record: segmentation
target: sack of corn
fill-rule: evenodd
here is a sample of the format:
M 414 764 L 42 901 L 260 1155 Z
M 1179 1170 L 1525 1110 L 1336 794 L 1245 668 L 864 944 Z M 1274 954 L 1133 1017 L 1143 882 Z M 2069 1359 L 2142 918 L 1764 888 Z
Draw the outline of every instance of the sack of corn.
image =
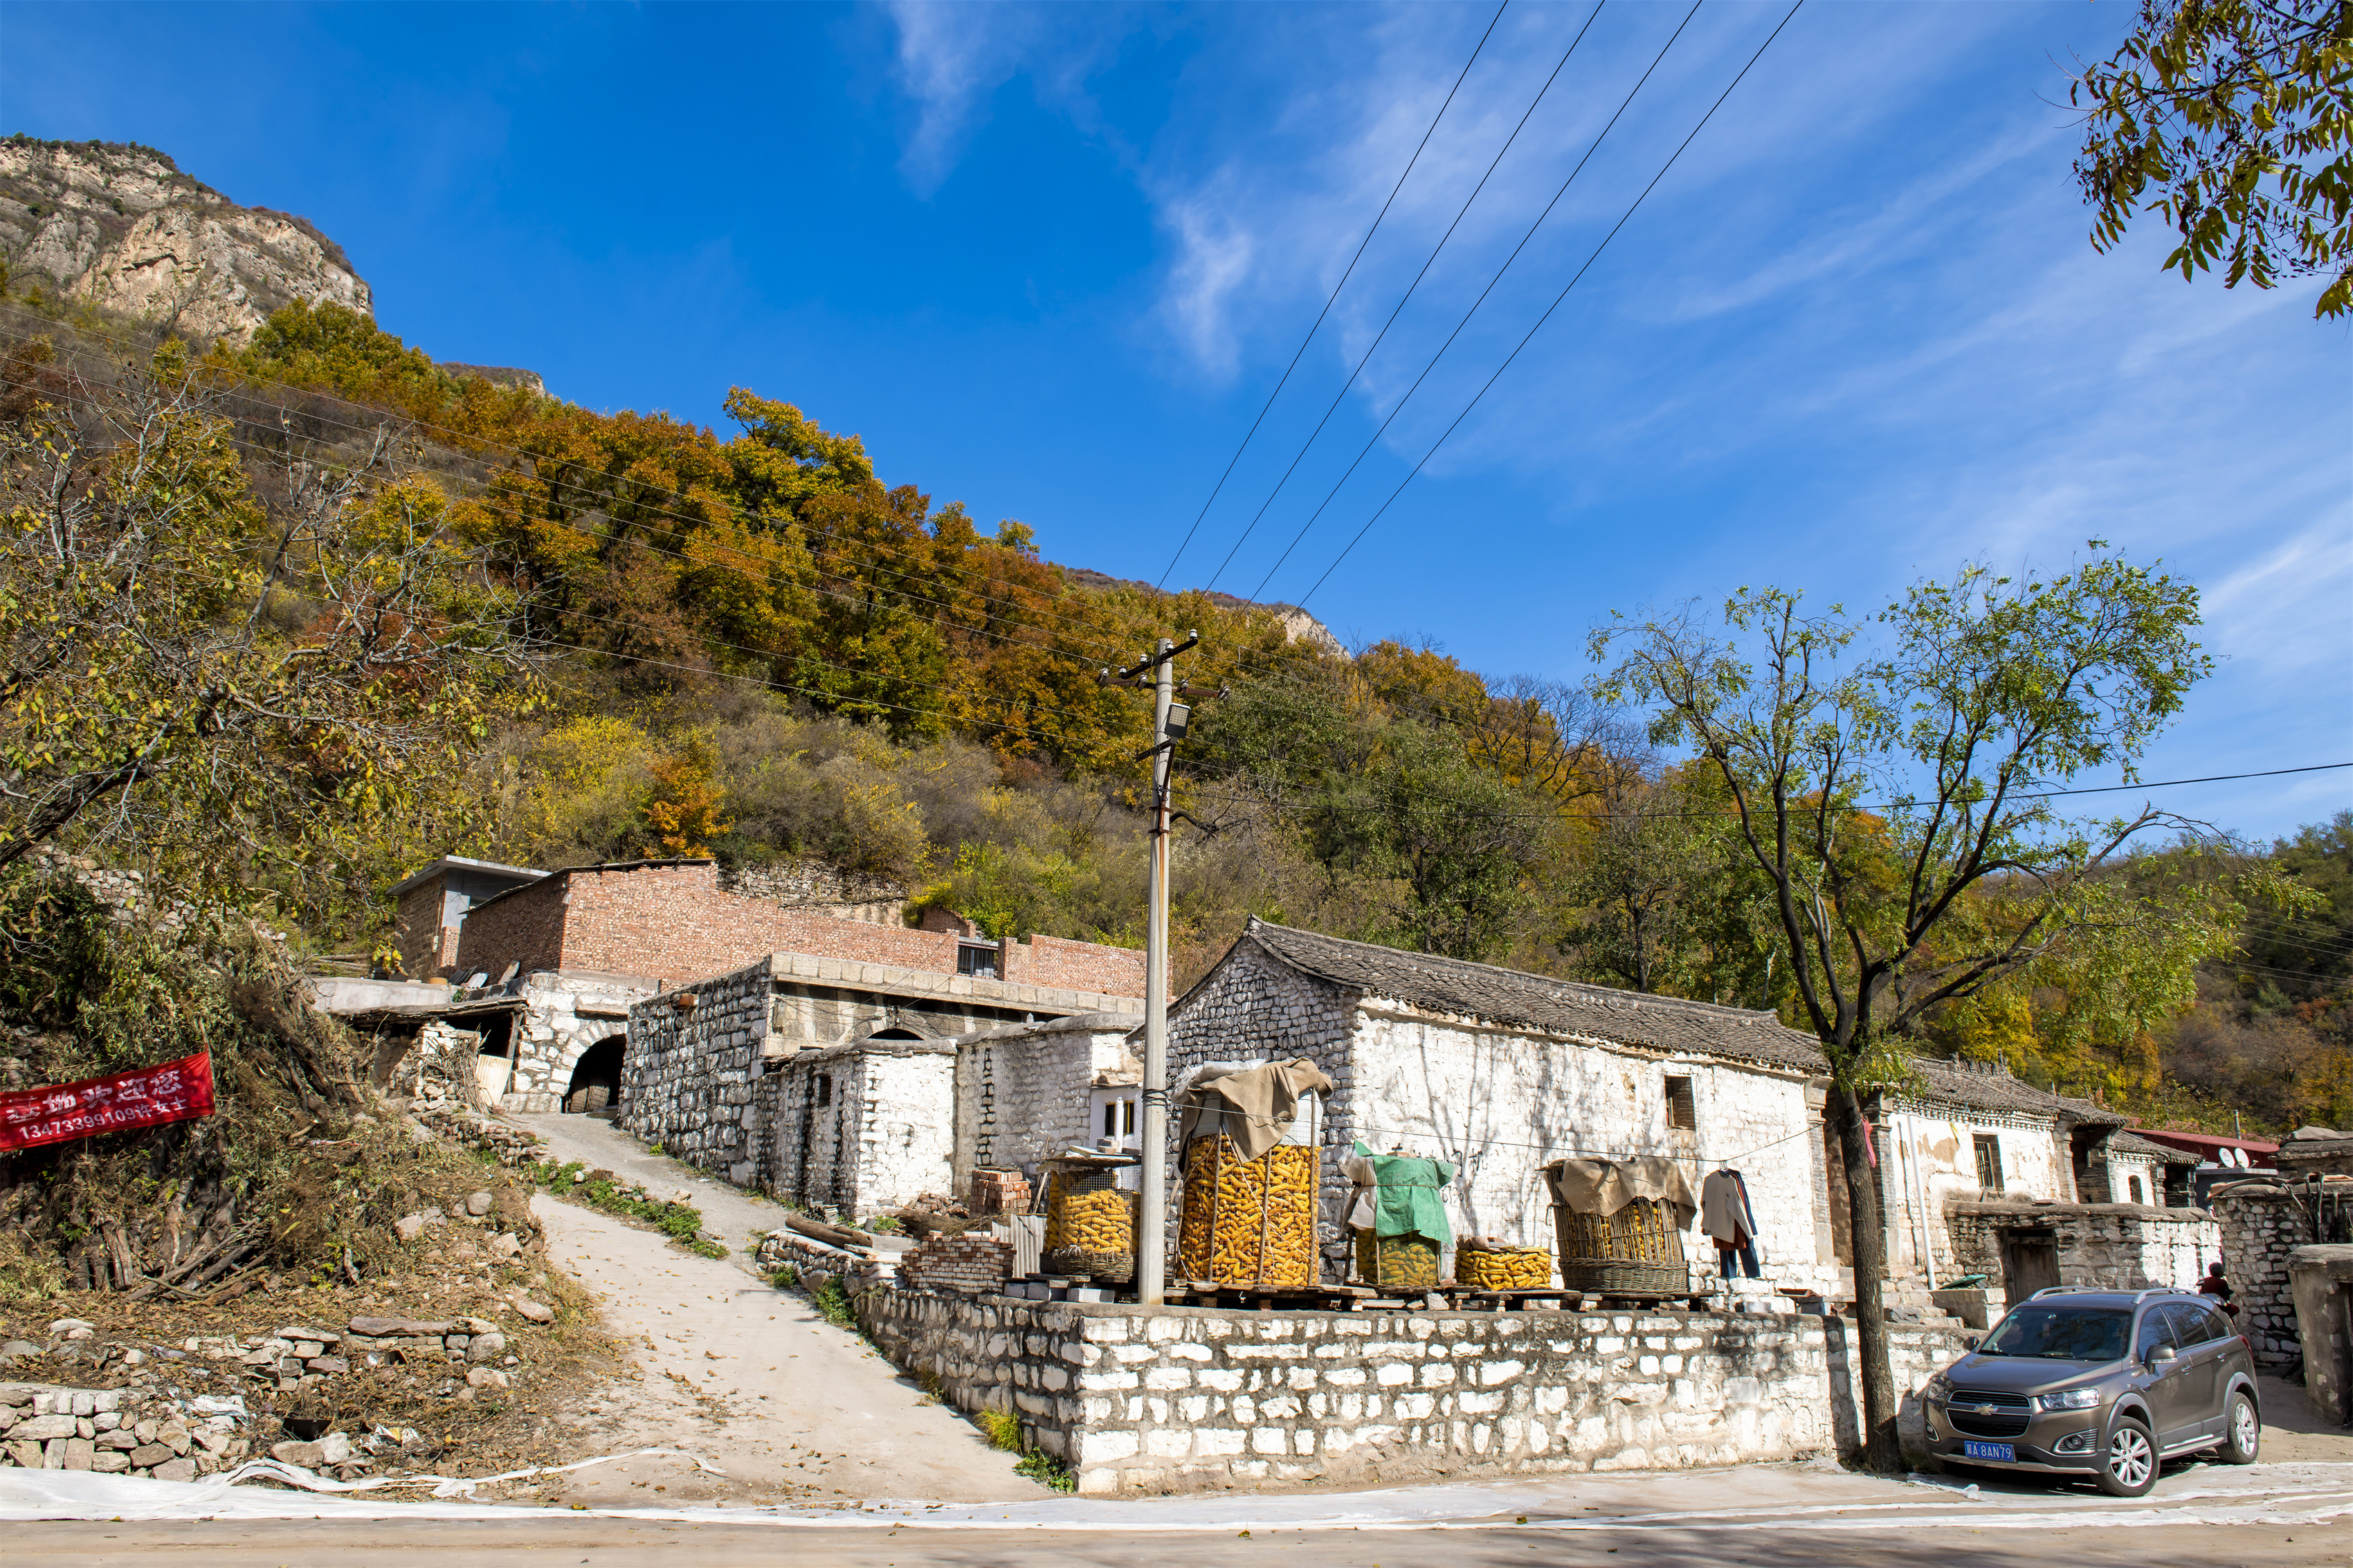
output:
M 1386 1289 L 1420 1290 L 1434 1289 L 1440 1281 L 1440 1248 L 1428 1238 L 1415 1234 L 1380 1236 L 1361 1228 L 1356 1233 L 1356 1264 L 1360 1282 Z
M 1221 1134 L 1192 1140 L 1185 1148 L 1176 1269 L 1181 1279 L 1231 1286 L 1292 1289 L 1314 1284 L 1316 1276 L 1314 1237 L 1317 1150 L 1312 1146 L 1278 1144 L 1255 1160 L 1244 1161 L 1231 1139 Z
M 1455 1262 L 1457 1282 L 1477 1289 L 1542 1289 L 1551 1286 L 1554 1260 L 1545 1248 L 1500 1244 L 1468 1237 L 1458 1245 Z

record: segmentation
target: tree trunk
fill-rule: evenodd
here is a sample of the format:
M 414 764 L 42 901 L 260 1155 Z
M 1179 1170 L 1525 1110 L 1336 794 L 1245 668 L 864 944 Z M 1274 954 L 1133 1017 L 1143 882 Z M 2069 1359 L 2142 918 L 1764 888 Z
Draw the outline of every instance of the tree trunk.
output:
M 1856 1294 L 1857 1359 L 1862 1399 L 1863 1464 L 1867 1469 L 1883 1474 L 1901 1473 L 1903 1467 L 1883 1291 L 1885 1241 L 1876 1173 L 1865 1131 L 1863 1106 L 1834 1084 L 1829 1093 L 1826 1113 L 1838 1129 L 1849 1200 L 1848 1214 Z

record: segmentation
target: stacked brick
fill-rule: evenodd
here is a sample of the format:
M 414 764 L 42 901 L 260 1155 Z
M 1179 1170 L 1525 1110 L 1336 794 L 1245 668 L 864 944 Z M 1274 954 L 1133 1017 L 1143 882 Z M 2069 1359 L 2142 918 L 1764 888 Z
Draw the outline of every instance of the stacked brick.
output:
M 1000 1291 L 1011 1275 L 1012 1246 L 987 1235 L 971 1233 L 932 1238 L 901 1256 L 898 1270 L 900 1284 L 907 1289 L 974 1293 Z
M 1021 1171 L 1010 1169 L 983 1169 L 974 1172 L 969 1206 L 974 1214 L 1027 1214 L 1034 1198 L 1028 1177 Z
M 723 891 L 715 863 L 693 861 L 575 869 L 555 874 L 475 906 L 465 917 L 456 968 L 497 975 L 512 962 L 523 971 L 565 969 L 649 977 L 673 984 L 735 968 L 766 953 L 791 952 L 955 974 L 961 938 L 953 932 L 913 931 Z M 1141 952 L 1035 936 L 1029 942 L 1003 943 L 1000 973 L 1006 981 L 1128 996 L 1141 995 L 1144 973 Z

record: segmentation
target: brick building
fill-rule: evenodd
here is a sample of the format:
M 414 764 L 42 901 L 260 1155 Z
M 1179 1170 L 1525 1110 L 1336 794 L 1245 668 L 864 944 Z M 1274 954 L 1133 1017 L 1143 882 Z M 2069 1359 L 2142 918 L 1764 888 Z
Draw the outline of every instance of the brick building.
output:
M 505 996 L 523 1005 L 512 1028 L 483 1033 L 483 1085 L 491 1101 L 512 1110 L 601 1110 L 622 1095 L 631 1005 L 660 992 L 758 963 L 776 977 L 757 1036 L 778 1053 L 852 1045 L 869 1037 L 931 1039 L 1001 1025 L 1128 1005 L 1144 989 L 1140 952 L 1048 937 L 991 941 L 944 910 L 928 911 L 924 930 L 902 924 L 903 890 L 823 868 L 791 864 L 725 870 L 710 859 L 633 861 L 542 871 L 445 856 L 396 886 L 398 946 L 412 978 L 457 982 L 459 1005 Z

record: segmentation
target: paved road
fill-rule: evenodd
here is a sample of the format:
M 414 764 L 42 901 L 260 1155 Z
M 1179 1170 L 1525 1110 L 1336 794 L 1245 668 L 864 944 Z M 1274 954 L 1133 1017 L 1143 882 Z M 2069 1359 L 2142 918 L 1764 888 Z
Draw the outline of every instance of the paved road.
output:
M 1129 1502 L 1066 1500 L 979 1506 L 906 1505 L 836 1520 L 762 1510 L 583 1515 L 436 1504 L 410 1517 L 185 1521 L 110 1519 L 100 1477 L 35 1476 L 24 1485 L 91 1489 L 90 1522 L 14 1524 L 8 1533 L 10 1564 L 126 1565 L 153 1558 L 197 1568 L 262 1563 L 390 1568 L 427 1556 L 439 1568 L 668 1563 L 705 1568 L 786 1562 L 899 1568 L 1018 1563 L 1029 1568 L 1089 1564 L 1298 1564 L 1304 1568 L 1501 1568 L 1504 1565 L 1754 1564 L 1760 1568 L 1947 1568 L 1951 1565 L 2334 1564 L 2353 1560 L 2353 1464 L 2270 1464 L 2249 1468 L 2176 1466 L 2152 1499 L 2132 1503 L 2040 1482 L 1901 1483 L 1848 1475 L 1829 1465 L 1760 1466 L 1709 1472 L 1562 1478 L 1289 1498 L 1232 1496 Z M 209 1504 L 189 1503 L 335 1515 L 353 1506 L 380 1513 L 401 1506 L 253 1492 Z M 21 1495 L 0 1479 L 0 1517 L 22 1513 Z

